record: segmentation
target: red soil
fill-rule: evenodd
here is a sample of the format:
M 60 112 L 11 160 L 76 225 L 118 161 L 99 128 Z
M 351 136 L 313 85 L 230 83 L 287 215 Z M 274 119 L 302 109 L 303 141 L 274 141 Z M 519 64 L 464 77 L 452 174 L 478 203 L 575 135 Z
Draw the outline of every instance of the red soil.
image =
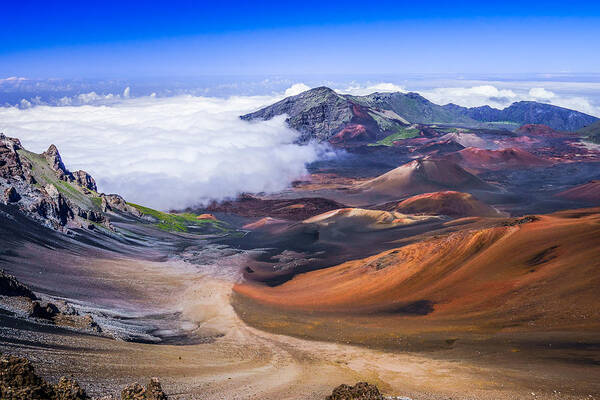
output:
M 433 192 L 448 189 L 484 189 L 492 190 L 492 187 L 451 161 L 439 159 L 421 159 L 412 161 L 374 179 L 361 183 L 355 187 L 361 192 L 372 194 L 376 197 L 383 198 L 395 198 L 399 199 L 414 194 Z
M 331 144 L 339 144 L 343 143 L 347 141 L 356 141 L 361 140 L 366 141 L 370 139 L 367 130 L 364 125 L 358 124 L 349 124 L 343 129 L 330 139 Z
M 554 130 L 546 125 L 538 124 L 527 124 L 522 126 L 515 131 L 517 134 L 531 136 L 539 136 L 554 137 L 558 137 L 565 136 L 565 134 Z
M 527 223 L 477 230 L 466 229 L 445 236 L 412 244 L 367 258 L 344 263 L 340 265 L 299 275 L 279 286 L 269 287 L 246 283 L 235 285 L 235 292 L 257 302 L 279 308 L 315 312 L 337 312 L 353 314 L 367 312 L 395 313 L 399 319 L 406 318 L 405 330 L 431 329 L 450 326 L 475 332 L 484 329 L 506 329 L 511 331 L 552 330 L 596 331 L 600 326 L 600 273 L 600 208 L 544 215 Z M 437 321 L 434 325 L 425 322 Z
M 543 166 L 548 166 L 552 164 L 549 160 L 545 160 L 519 148 L 510 148 L 499 150 L 490 150 L 471 147 L 446 155 L 444 158 L 460 165 L 463 167 L 473 171 L 493 171 L 509 169 L 524 169 Z
M 499 217 L 505 215 L 494 208 L 478 200 L 471 194 L 452 191 L 445 191 L 416 195 L 394 205 L 393 210 L 406 214 L 415 214 L 444 215 L 456 217 L 476 216 L 487 217 Z
M 600 181 L 596 180 L 582 185 L 576 186 L 572 188 L 562 192 L 556 195 L 557 196 L 572 200 L 579 201 L 583 201 L 593 203 L 600 204 Z
M 324 212 L 344 207 L 344 205 L 328 199 L 320 198 L 302 198 L 286 200 L 274 199 L 263 199 L 249 195 L 243 195 L 235 201 L 227 201 L 219 203 L 214 203 L 205 208 L 204 211 L 230 213 L 248 217 L 271 217 L 296 221 L 305 219 Z

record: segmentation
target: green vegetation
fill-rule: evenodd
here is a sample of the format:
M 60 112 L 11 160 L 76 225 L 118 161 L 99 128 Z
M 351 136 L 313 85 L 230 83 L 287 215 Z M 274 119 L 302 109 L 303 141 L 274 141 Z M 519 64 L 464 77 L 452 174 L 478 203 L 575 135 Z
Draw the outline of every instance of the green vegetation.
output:
M 91 200 L 95 207 L 99 208 L 97 209 L 102 209 L 102 199 L 99 197 L 91 197 Z
M 600 145 L 600 121 L 598 121 L 581 129 L 577 131 L 578 134 L 588 138 L 586 139 L 594 143 L 599 143 Z
M 54 186 L 58 191 L 76 205 L 84 209 L 95 209 L 99 210 L 101 208 L 90 197 L 84 194 L 78 186 L 65 181 L 60 180 L 43 155 L 34 153 L 23 149 L 18 149 L 18 154 L 29 161 L 32 166 L 32 173 L 39 186 L 44 187 L 49 184 Z
M 418 136 L 419 132 L 419 129 L 411 128 L 400 128 L 397 132 L 390 135 L 382 139 L 377 142 L 369 144 L 369 146 L 393 146 L 394 142 L 399 140 L 412 138 Z
M 172 232 L 196 232 L 200 230 L 209 230 L 223 232 L 228 231 L 223 221 L 216 221 L 209 219 L 197 219 L 197 215 L 192 213 L 185 213 L 177 214 L 167 213 L 132 203 L 126 203 L 135 208 L 143 214 L 151 217 L 156 220 L 155 226 L 162 230 Z

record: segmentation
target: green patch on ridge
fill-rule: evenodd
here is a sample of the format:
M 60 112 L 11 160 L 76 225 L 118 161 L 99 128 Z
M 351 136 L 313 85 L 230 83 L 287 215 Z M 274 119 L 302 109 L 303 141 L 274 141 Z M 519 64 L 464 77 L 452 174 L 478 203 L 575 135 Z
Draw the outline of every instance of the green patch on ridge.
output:
M 168 213 L 156 210 L 133 203 L 126 203 L 135 208 L 143 214 L 151 217 L 157 221 L 153 224 L 159 229 L 170 232 L 185 232 L 198 233 L 201 231 L 225 232 L 229 229 L 225 227 L 225 222 L 208 219 L 197 219 L 197 215 L 192 213 L 184 213 L 178 214 Z
M 32 174 L 39 186 L 44 187 L 47 185 L 53 185 L 61 194 L 67 198 L 74 204 L 83 209 L 99 209 L 91 198 L 82 192 L 77 185 L 61 180 L 57 177 L 56 173 L 51 167 L 45 157 L 41 154 L 37 154 L 24 149 L 18 149 L 18 154 L 30 162 L 32 167 Z
M 418 136 L 420 130 L 415 128 L 400 128 L 397 132 L 390 135 L 374 143 L 369 144 L 369 146 L 393 146 L 394 142 L 400 140 L 412 138 Z

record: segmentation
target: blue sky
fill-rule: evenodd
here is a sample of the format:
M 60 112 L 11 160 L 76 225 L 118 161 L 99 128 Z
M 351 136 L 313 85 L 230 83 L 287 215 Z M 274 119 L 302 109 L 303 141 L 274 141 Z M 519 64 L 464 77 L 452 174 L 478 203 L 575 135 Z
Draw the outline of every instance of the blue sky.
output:
M 300 74 L 443 73 L 471 73 L 600 72 L 600 2 L 508 1 L 497 4 L 478 1 L 430 2 L 374 1 L 354 1 L 334 2 L 318 1 L 286 2 L 282 1 L 222 2 L 179 1 L 159 2 L 68 1 L 44 2 L 22 0 L 4 3 L 2 27 L 0 31 L 0 77 L 17 76 L 48 78 L 171 76 L 188 77 L 207 75 Z

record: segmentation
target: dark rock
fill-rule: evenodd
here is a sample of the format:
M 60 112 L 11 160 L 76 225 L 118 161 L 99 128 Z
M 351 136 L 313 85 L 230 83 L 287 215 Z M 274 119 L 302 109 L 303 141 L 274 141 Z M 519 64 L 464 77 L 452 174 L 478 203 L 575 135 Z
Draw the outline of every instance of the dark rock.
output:
M 4 134 L 0 134 L 0 177 L 7 179 L 15 179 L 15 178 L 23 180 L 25 179 L 25 175 L 22 162 L 17 151 L 22 148 L 18 139 L 6 137 Z
M 35 294 L 27 287 L 19 282 L 13 275 L 7 274 L 4 270 L 0 270 L 0 295 L 11 296 L 21 296 L 26 297 L 30 299 L 35 300 L 36 298 Z
M 185 210 L 197 213 L 210 212 L 215 212 L 230 213 L 248 217 L 270 217 L 300 221 L 325 212 L 346 207 L 345 205 L 329 199 L 317 197 L 313 198 L 281 199 L 263 199 L 247 194 L 243 194 L 233 201 L 214 202 L 203 208 L 199 209 L 191 209 Z
M 351 386 L 344 384 L 340 385 L 333 390 L 332 394 L 326 397 L 326 400 L 383 400 L 384 398 L 375 385 L 372 385 L 365 382 L 360 382 L 355 385 Z
M 4 399 L 19 400 L 42 399 L 55 399 L 53 388 L 39 376 L 35 374 L 34 369 L 30 362 L 24 358 L 9 356 L 2 356 L 0 359 L 0 398 Z
M 134 383 L 129 385 L 122 390 L 121 395 L 121 400 L 167 400 L 167 397 L 162 388 L 158 378 L 152 378 L 148 384 L 147 389 L 138 383 Z
M 86 210 L 79 208 L 78 207 L 77 214 L 78 216 L 82 218 L 86 219 L 90 221 L 99 223 L 105 221 L 105 217 L 104 216 L 101 212 L 97 212 L 92 210 Z
M 97 191 L 96 183 L 92 176 L 86 172 L 81 170 L 74 171 L 72 174 L 76 183 L 83 188 L 85 188 L 95 192 Z
M 56 146 L 53 144 L 49 146 L 47 151 L 42 154 L 46 159 L 50 166 L 56 173 L 60 180 L 69 180 L 66 178 L 72 174 L 66 169 L 59 152 Z
M 539 221 L 539 217 L 535 216 L 536 215 L 532 215 L 530 216 L 526 216 L 522 218 L 514 220 L 504 223 L 504 226 L 515 226 L 534 222 Z
M 152 377 L 149 382 L 146 391 L 146 395 L 148 400 L 167 400 L 167 396 L 162 389 L 159 379 L 155 377 Z
M 18 202 L 21 198 L 21 197 L 13 186 L 10 186 L 10 187 L 6 189 L 4 193 L 4 197 L 5 203 L 13 203 Z
M 119 211 L 125 213 L 131 214 L 138 217 L 142 217 L 142 213 L 134 207 L 129 205 L 120 195 L 114 194 L 100 194 L 101 202 L 101 207 L 103 212 L 110 211 Z
M 52 303 L 47 302 L 33 301 L 31 304 L 31 310 L 29 314 L 30 317 L 51 320 L 59 314 L 60 312 L 57 306 Z
M 121 393 L 121 400 L 146 400 L 146 391 L 143 386 L 136 382 L 129 385 L 124 388 Z
M 56 400 L 79 400 L 88 399 L 86 392 L 82 389 L 76 381 L 70 378 L 64 376 L 59 379 L 59 383 L 54 386 L 55 396 Z
M 88 400 L 89 398 L 77 382 L 72 379 L 65 377 L 61 377 L 57 385 L 52 385 L 47 382 L 36 374 L 32 365 L 27 359 L 13 356 L 2 356 L 0 359 L 0 398 L 8 400 L 30 400 L 34 399 L 47 400 Z

